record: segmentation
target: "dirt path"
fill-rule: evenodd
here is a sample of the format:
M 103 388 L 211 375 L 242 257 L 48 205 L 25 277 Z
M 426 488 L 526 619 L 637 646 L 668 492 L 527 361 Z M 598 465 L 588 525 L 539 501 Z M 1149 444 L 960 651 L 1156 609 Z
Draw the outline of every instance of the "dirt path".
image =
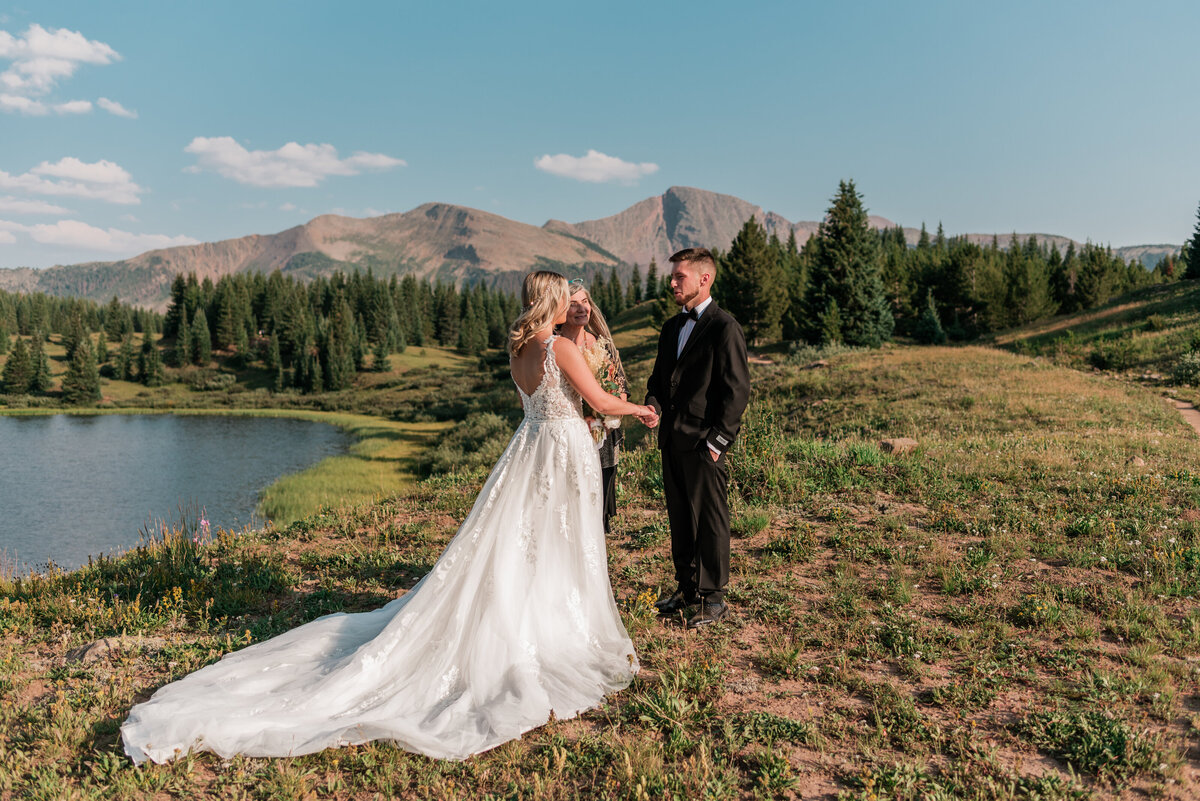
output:
M 1192 404 L 1188 402 L 1170 398 L 1166 399 L 1173 405 L 1187 423 L 1200 435 L 1200 411 Z

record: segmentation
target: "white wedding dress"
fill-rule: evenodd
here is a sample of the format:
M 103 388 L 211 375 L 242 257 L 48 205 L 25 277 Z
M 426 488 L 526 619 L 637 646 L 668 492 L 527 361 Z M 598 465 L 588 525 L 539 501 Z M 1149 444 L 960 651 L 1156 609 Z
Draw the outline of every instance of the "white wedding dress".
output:
M 604 694 L 627 687 L 638 667 L 630 638 L 622 625 L 610 586 L 601 513 L 601 477 L 597 452 L 581 413 L 581 400 L 556 365 L 552 337 L 545 349 L 543 380 L 531 396 L 519 390 L 526 415 L 486 482 L 466 520 L 430 572 L 407 594 L 372 612 L 327 615 L 277 637 L 252 645 L 163 688 L 134 708 L 120 729 L 126 752 L 136 763 L 169 761 L 194 749 L 218 754 L 280 757 L 386 739 L 406 749 L 439 758 L 460 759 L 492 748 L 548 721 L 551 715 L 567 719 L 601 703 Z

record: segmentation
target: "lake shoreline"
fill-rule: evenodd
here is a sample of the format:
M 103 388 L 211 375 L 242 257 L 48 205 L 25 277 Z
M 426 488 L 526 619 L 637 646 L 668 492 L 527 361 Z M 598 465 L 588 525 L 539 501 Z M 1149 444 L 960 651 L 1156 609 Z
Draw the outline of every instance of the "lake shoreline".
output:
M 322 458 L 304 468 L 283 473 L 258 492 L 253 515 L 257 520 L 251 529 L 284 527 L 295 521 L 328 509 L 350 509 L 402 491 L 416 480 L 418 458 L 448 423 L 404 423 L 366 415 L 298 409 L 149 409 L 134 407 L 85 407 L 68 409 L 0 409 L 0 417 L 47 417 L 60 415 L 72 417 L 170 415 L 182 417 L 238 417 L 288 419 L 331 425 L 347 435 L 350 440 L 343 452 Z

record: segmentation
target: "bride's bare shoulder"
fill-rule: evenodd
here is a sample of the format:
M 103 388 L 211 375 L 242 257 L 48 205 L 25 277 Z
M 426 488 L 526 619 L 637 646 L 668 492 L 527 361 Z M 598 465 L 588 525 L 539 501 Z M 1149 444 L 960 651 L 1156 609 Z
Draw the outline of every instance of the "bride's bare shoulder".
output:
M 561 358 L 564 354 L 571 355 L 576 355 L 580 354 L 580 348 L 571 340 L 561 336 L 554 338 L 553 345 L 556 357 Z

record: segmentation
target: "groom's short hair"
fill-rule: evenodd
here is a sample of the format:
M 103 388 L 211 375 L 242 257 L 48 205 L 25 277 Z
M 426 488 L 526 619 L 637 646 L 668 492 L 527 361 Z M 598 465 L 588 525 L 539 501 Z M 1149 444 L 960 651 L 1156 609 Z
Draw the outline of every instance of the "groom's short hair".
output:
M 710 250 L 706 248 L 687 248 L 677 252 L 668 259 L 671 264 L 685 262 L 696 264 L 699 269 L 706 270 L 715 277 L 716 273 L 716 262 Z

